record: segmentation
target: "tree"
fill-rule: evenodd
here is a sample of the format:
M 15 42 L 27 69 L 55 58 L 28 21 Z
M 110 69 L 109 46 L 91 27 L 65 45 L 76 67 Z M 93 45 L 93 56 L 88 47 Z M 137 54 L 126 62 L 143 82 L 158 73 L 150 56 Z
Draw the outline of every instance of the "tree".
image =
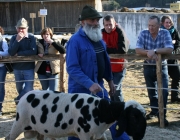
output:
M 122 6 L 120 7 L 127 7 L 131 8 L 136 7 L 144 7 L 146 3 L 148 3 L 152 6 L 150 7 L 161 7 L 161 8 L 165 7 L 169 7 L 170 6 L 165 4 L 168 3 L 173 3 L 178 1 L 176 0 L 114 0 Z
M 110 0 L 112 1 L 107 1 L 102 3 L 103 5 L 103 9 L 104 11 L 108 11 L 117 10 L 119 7 L 120 9 L 120 4 L 115 1 L 116 0 Z
M 131 8 L 136 7 L 144 7 L 146 3 L 147 0 L 114 0 L 122 6 L 120 7 L 129 7 Z

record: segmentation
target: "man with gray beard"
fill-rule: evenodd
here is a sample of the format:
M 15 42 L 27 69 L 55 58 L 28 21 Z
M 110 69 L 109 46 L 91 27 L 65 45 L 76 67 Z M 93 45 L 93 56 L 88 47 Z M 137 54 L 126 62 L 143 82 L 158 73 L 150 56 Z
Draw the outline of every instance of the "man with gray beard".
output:
M 72 94 L 77 93 L 81 94 L 82 93 L 92 94 L 92 96 L 96 96 L 110 101 L 107 90 L 105 88 L 103 79 L 105 79 L 108 83 L 110 91 L 109 90 L 109 95 L 113 95 L 115 92 L 115 87 L 113 82 L 113 78 L 111 69 L 109 57 L 106 51 L 106 47 L 105 43 L 102 39 L 102 35 L 99 23 L 99 19 L 103 17 L 92 7 L 86 5 L 83 9 L 81 15 L 81 26 L 79 30 L 71 37 L 67 44 L 66 49 L 67 47 L 66 54 L 66 61 L 68 76 L 69 74 L 68 81 L 68 93 Z M 110 129 L 112 136 L 112 140 L 130 140 L 126 133 L 124 133 L 119 137 L 115 137 L 116 133 L 115 127 L 116 125 L 115 123 Z M 79 140 L 78 138 L 74 137 L 69 137 L 68 140 Z

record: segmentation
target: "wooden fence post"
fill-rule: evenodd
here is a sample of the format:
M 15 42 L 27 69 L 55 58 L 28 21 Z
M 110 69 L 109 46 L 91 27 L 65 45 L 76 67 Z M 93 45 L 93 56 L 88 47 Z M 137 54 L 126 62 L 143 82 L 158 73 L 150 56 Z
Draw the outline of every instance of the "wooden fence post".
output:
M 164 128 L 164 110 L 163 95 L 163 91 L 162 87 L 163 89 L 162 82 L 162 59 L 161 54 L 158 54 L 158 61 L 156 63 L 156 67 L 157 81 L 158 91 L 157 89 L 158 95 L 158 101 L 159 111 L 159 115 L 160 127 L 163 128 Z
M 38 11 L 38 17 L 41 17 L 41 26 L 42 30 L 43 30 L 45 26 L 43 25 L 45 24 L 44 21 L 45 16 L 41 15 L 40 16 L 40 11 Z
M 65 59 L 63 54 L 60 54 L 60 72 L 59 77 L 60 75 L 59 85 L 59 89 L 61 92 L 65 92 L 64 81 L 64 67 Z
M 36 13 L 30 13 L 30 18 L 32 18 L 32 32 L 34 35 L 34 18 L 36 18 Z

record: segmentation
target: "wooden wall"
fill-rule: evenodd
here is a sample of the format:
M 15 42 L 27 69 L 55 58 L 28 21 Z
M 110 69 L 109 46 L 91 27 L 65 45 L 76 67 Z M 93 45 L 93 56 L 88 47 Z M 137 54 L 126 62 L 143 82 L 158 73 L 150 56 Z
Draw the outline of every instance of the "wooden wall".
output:
M 10 33 L 8 34 L 16 33 L 15 25 L 20 18 L 23 17 L 28 21 L 29 25 L 29 32 L 33 31 L 32 30 L 32 21 L 30 17 L 30 13 L 36 13 L 36 17 L 34 20 L 34 28 L 35 34 L 39 34 L 41 30 L 41 19 L 42 18 L 38 17 L 38 12 L 40 9 L 44 9 L 44 6 L 47 10 L 46 22 L 46 26 L 51 27 L 66 27 L 73 28 L 79 23 L 78 19 L 82 9 L 85 5 L 90 5 L 94 7 L 95 5 L 95 0 L 85 0 L 83 1 L 69 1 L 49 2 L 44 2 L 43 5 L 39 2 L 0 2 L 0 24 L 4 29 L 6 34 Z

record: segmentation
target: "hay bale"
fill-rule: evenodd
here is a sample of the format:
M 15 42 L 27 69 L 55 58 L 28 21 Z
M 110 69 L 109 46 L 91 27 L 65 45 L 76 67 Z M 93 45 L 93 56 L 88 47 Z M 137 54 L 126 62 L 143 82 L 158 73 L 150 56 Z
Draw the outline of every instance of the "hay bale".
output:
M 169 13 L 169 11 L 165 9 L 161 9 L 161 11 L 165 13 Z
M 127 7 L 123 7 L 120 11 L 121 12 L 129 12 L 129 9 Z
M 179 10 L 175 10 L 172 12 L 176 13 L 180 13 L 180 11 Z
M 148 12 L 148 10 L 144 8 L 141 9 L 136 11 L 139 12 Z
M 146 11 L 149 11 L 147 12 L 159 13 L 163 13 L 161 10 L 154 8 Z

